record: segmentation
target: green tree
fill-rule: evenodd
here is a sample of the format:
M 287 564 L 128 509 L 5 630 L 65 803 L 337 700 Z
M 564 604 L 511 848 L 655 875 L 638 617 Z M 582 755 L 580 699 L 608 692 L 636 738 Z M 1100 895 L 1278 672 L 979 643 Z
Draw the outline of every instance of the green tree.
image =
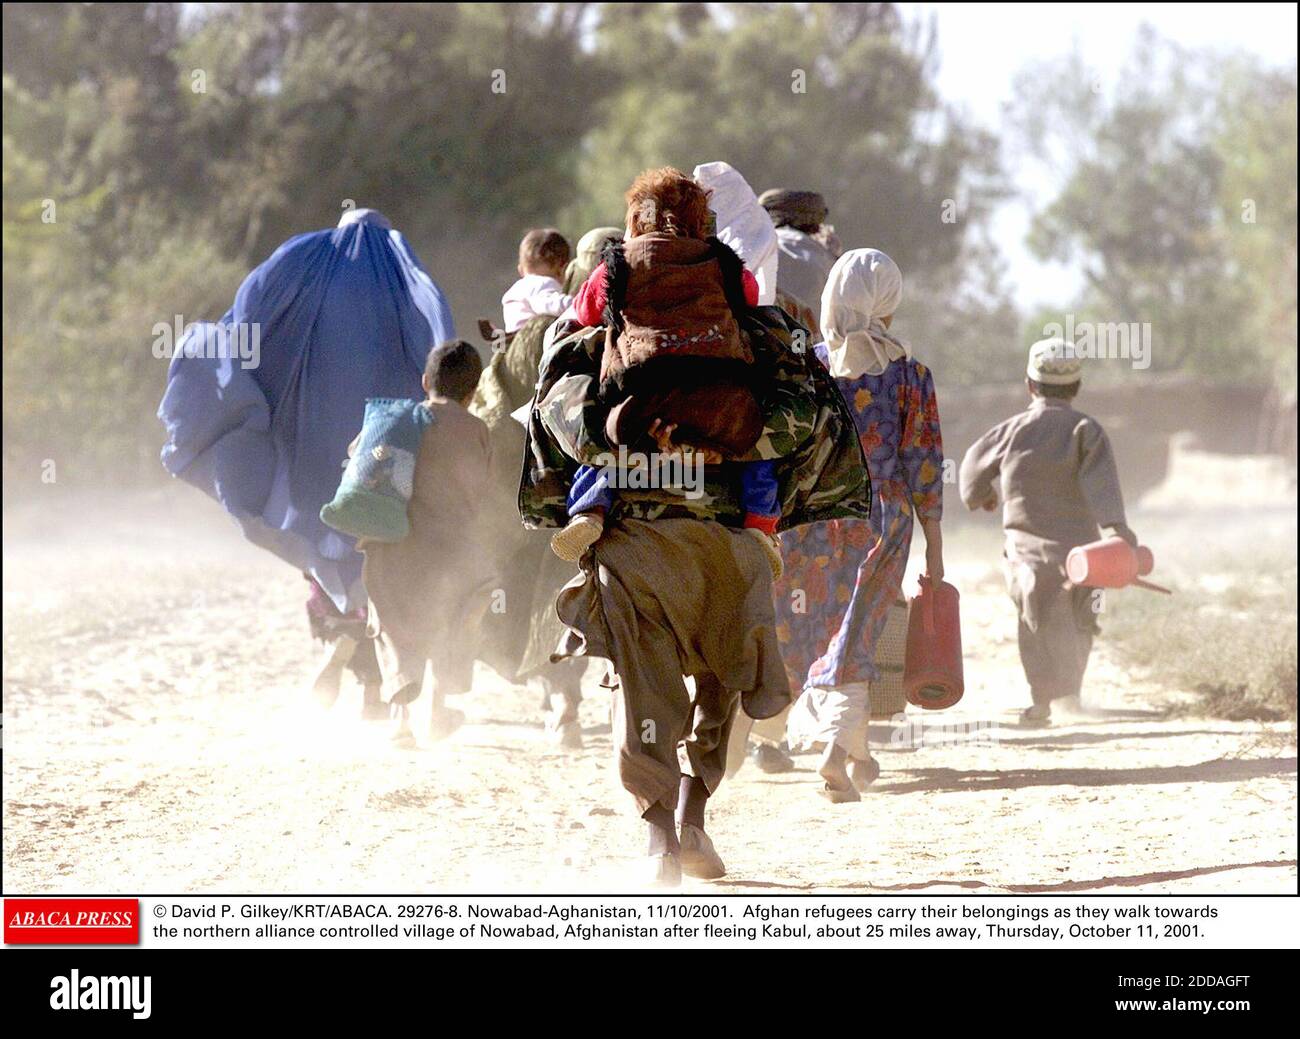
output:
M 1271 365 L 1279 388 L 1294 394 L 1296 387 L 1297 333 L 1297 69 L 1268 69 L 1242 57 L 1225 64 L 1221 70 L 1213 145 L 1222 165 L 1221 203 L 1228 232 L 1230 254 L 1248 290 L 1249 305 L 1241 333 Z
M 932 85 L 936 62 L 934 26 L 905 23 L 895 4 L 605 4 L 595 36 L 596 51 L 619 85 L 598 108 L 582 149 L 577 196 L 563 223 L 578 228 L 623 220 L 622 193 L 642 168 L 671 164 L 690 171 L 698 163 L 721 159 L 740 169 L 757 192 L 775 186 L 816 189 L 827 197 L 832 221 L 846 247 L 871 246 L 886 250 L 899 264 L 909 284 L 897 328 L 915 340 L 917 354 L 934 364 L 946 382 L 997 378 L 999 370 L 980 358 L 989 348 L 1013 350 L 1019 323 L 1000 280 L 1001 266 L 986 236 L 988 215 L 1007 192 L 996 138 L 964 121 L 938 99 Z
M 909 287 L 899 325 L 946 380 L 988 377 L 987 347 L 1012 340 L 1016 317 L 999 284 L 999 264 L 987 234 L 987 214 L 1005 191 L 995 138 L 964 123 L 934 96 L 934 26 L 907 23 L 892 4 L 273 4 L 14 4 L 4 8 L 4 370 L 6 470 L 59 453 L 63 472 L 156 474 L 160 431 L 153 417 L 167 368 L 151 351 L 155 323 L 219 318 L 243 275 L 289 235 L 333 224 L 347 203 L 382 208 L 404 232 L 449 296 L 461 329 L 498 310 L 520 236 L 530 225 L 557 224 L 570 235 L 621 218 L 623 191 L 645 166 L 727 159 L 760 190 L 778 184 L 824 191 L 844 243 L 886 248 L 904 268 Z M 58 219 L 44 221 L 49 199 Z
M 1271 377 L 1280 347 L 1261 338 L 1252 318 L 1260 303 L 1257 282 L 1267 261 L 1255 250 L 1288 249 L 1293 277 L 1295 249 L 1295 73 L 1249 87 L 1214 55 L 1189 53 L 1147 31 L 1142 32 L 1113 97 L 1104 97 L 1080 56 L 1032 67 L 1021 74 L 1012 118 L 1029 153 L 1056 166 L 1062 183 L 1058 195 L 1034 218 L 1028 243 L 1038 256 L 1080 265 L 1087 284 L 1072 309 L 1081 320 L 1150 323 L 1154 370 L 1193 370 L 1248 379 Z M 1269 200 L 1266 228 L 1256 235 L 1241 224 L 1241 202 L 1252 191 Z M 1257 105 L 1240 94 L 1257 89 L 1272 97 L 1262 122 Z M 1290 354 L 1295 354 L 1294 292 L 1291 288 Z M 1288 97 L 1292 122 L 1285 126 Z

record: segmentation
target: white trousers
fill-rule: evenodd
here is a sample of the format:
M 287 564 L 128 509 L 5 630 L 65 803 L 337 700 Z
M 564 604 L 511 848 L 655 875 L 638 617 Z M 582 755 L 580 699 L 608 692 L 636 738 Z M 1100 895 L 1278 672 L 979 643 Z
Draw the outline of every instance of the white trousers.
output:
M 833 743 L 842 747 L 850 757 L 865 761 L 870 757 L 868 746 L 868 726 L 870 715 L 869 696 L 870 682 L 862 681 L 835 687 L 812 687 L 805 689 L 790 711 L 787 723 L 787 739 L 793 753 L 816 752 Z

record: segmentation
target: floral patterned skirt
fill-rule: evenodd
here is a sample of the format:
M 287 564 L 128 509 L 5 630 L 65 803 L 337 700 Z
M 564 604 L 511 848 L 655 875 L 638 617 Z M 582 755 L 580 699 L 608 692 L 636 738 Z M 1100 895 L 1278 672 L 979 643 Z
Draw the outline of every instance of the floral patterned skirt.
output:
M 872 521 L 845 519 L 800 526 L 780 535 L 785 572 L 774 588 L 778 640 L 793 689 L 835 686 L 876 679 L 875 647 L 892 605 L 899 596 L 910 549 L 913 519 L 908 492 L 899 482 L 883 481 L 874 487 Z

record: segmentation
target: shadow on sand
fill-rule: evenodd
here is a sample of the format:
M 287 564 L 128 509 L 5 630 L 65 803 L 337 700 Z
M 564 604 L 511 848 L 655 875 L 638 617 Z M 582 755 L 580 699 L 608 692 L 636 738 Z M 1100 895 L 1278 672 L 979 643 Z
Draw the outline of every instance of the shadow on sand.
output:
M 997 885 L 975 880 L 944 879 L 881 885 L 866 883 L 851 883 L 831 885 L 799 884 L 737 879 L 725 879 L 711 883 L 711 887 L 736 887 L 796 891 L 837 890 L 861 892 L 902 893 L 921 891 L 932 888 L 955 888 L 963 890 L 1036 894 L 1067 893 L 1115 887 L 1135 887 L 1244 869 L 1269 868 L 1295 868 L 1297 860 L 1268 860 L 1255 862 L 1228 864 L 1081 880 L 1071 880 L 1054 883 L 1014 884 Z
M 879 784 L 875 789 L 876 794 L 902 794 L 920 791 L 991 791 L 1062 785 L 1081 787 L 1101 787 L 1123 785 L 1187 784 L 1211 782 L 1241 782 L 1264 777 L 1294 774 L 1297 769 L 1297 758 L 1218 759 L 1191 765 L 1110 769 L 1100 768 L 1064 768 L 985 770 L 961 770 L 946 768 L 898 770 L 911 777 L 900 782 Z

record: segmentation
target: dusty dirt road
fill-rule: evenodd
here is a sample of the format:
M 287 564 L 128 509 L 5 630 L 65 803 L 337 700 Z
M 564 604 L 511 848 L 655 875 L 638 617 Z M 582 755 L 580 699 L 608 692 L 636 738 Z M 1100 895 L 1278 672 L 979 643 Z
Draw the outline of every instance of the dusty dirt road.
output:
M 563 752 L 544 741 L 536 695 L 482 672 L 475 693 L 460 700 L 469 722 L 447 742 L 411 751 L 393 749 L 376 728 L 352 721 L 356 689 L 327 717 L 304 711 L 299 687 L 314 657 L 302 611 L 303 582 L 294 572 L 243 543 L 211 504 L 178 487 L 134 503 L 130 514 L 92 515 L 72 504 L 12 510 L 6 518 L 4 584 L 4 876 L 9 893 L 227 893 L 583 892 L 628 890 L 627 866 L 642 837 L 611 771 L 607 694 L 594 686 L 582 710 L 586 749 Z M 932 727 L 913 748 L 880 727 L 882 779 L 860 804 L 832 807 L 818 797 L 810 758 L 791 774 L 767 777 L 748 765 L 715 797 L 710 827 L 731 871 L 720 883 L 687 882 L 686 892 L 1272 893 L 1296 891 L 1296 760 L 1294 746 L 1274 727 L 1162 715 L 1162 706 L 1180 695 L 1121 668 L 1102 641 L 1090 672 L 1088 709 L 1043 732 L 1015 728 L 1016 711 L 1027 699 L 1016 656 L 1014 619 L 996 569 L 996 534 L 982 530 L 952 539 L 950 578 L 962 589 L 968 689 L 962 706 L 923 721 L 979 735 L 956 744 Z

